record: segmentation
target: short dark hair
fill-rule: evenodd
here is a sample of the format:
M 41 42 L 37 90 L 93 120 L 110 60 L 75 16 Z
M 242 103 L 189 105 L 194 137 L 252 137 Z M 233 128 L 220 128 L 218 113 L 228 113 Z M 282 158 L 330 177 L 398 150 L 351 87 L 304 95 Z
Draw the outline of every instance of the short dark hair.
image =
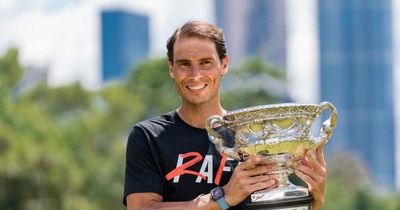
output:
M 166 45 L 167 49 L 167 54 L 169 62 L 173 62 L 174 45 L 177 39 L 181 37 L 195 37 L 203 39 L 207 39 L 213 41 L 216 47 L 217 52 L 220 60 L 221 60 L 227 56 L 227 50 L 223 33 L 221 29 L 212 24 L 206 22 L 200 21 L 187 21 L 182 27 L 178 28 L 168 40 Z

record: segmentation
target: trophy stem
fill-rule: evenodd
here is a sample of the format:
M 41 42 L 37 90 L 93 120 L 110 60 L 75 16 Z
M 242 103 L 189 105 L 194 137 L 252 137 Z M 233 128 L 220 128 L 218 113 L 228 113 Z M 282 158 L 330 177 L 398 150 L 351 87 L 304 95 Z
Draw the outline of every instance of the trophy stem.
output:
M 289 170 L 291 162 L 287 164 L 278 164 L 278 170 L 279 184 L 279 188 L 287 187 L 288 185 L 288 175 L 290 172 Z
M 276 155 L 268 156 L 263 156 L 264 160 L 268 163 L 276 163 L 278 167 L 277 171 L 270 173 L 273 174 L 278 174 L 278 182 L 279 187 L 274 189 L 270 189 L 262 190 L 252 193 L 251 198 L 252 202 L 261 202 L 270 201 L 285 200 L 303 197 L 309 197 L 308 189 L 303 187 L 297 186 L 290 184 L 288 176 L 293 172 L 292 164 L 293 162 L 293 156 L 288 153 L 281 153 Z
M 268 162 L 273 162 L 277 164 L 278 168 L 276 172 L 278 175 L 279 181 L 278 179 L 279 184 L 279 188 L 288 187 L 289 182 L 288 179 L 288 175 L 292 173 L 293 173 L 292 164 L 292 155 L 288 153 L 283 153 L 272 156 L 268 156 L 264 157 Z

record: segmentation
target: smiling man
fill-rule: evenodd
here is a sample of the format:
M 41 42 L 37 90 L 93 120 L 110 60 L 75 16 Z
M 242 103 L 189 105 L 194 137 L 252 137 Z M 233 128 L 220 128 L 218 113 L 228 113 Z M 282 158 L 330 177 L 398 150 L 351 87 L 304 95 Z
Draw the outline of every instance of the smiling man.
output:
M 275 165 L 264 164 L 262 159 L 258 157 L 251 158 L 240 164 L 217 152 L 214 145 L 209 141 L 205 126 L 205 122 L 208 117 L 216 114 L 221 115 L 227 112 L 220 104 L 220 85 L 221 79 L 228 71 L 228 57 L 224 38 L 221 30 L 213 25 L 208 23 L 197 21 L 190 21 L 175 31 L 167 43 L 169 74 L 175 81 L 177 91 L 181 98 L 181 104 L 177 109 L 161 116 L 138 123 L 133 127 L 128 140 L 126 160 L 124 203 L 129 210 L 148 209 L 243 209 L 251 193 L 258 190 L 277 187 L 277 175 L 264 175 L 276 169 Z M 313 207 L 317 210 L 324 200 L 325 186 L 325 166 L 322 153 L 322 148 L 318 148 L 316 159 L 309 153 L 303 163 L 297 166 L 297 175 L 308 183 L 311 194 L 316 198 Z M 221 135 L 230 135 L 228 132 Z

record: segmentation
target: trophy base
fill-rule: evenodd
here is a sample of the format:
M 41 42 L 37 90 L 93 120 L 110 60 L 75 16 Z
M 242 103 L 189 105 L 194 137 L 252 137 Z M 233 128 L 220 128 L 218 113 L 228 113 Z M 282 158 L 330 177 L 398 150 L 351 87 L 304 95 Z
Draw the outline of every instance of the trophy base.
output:
M 310 196 L 306 196 L 308 197 L 299 197 L 295 198 L 285 199 L 266 201 L 256 202 L 252 202 L 246 205 L 247 210 L 312 210 L 312 202 L 314 201 L 314 197 Z
M 279 188 L 271 189 L 258 191 L 251 194 L 251 201 L 254 202 L 274 201 L 281 200 L 286 200 L 294 198 L 308 197 L 309 195 L 308 189 L 304 187 L 292 185 L 288 185 L 290 186 Z

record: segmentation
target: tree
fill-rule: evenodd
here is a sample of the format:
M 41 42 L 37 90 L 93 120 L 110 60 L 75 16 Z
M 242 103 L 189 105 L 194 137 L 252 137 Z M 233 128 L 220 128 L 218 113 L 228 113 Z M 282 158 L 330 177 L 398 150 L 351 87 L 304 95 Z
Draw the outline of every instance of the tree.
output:
M 180 99 L 176 92 L 176 89 L 174 81 L 169 75 L 169 71 L 166 58 L 153 58 L 151 59 L 145 60 L 130 72 L 126 81 L 126 86 L 129 91 L 133 92 L 138 95 L 140 99 L 144 104 L 145 110 L 143 110 L 144 115 L 143 115 L 142 119 L 158 115 L 174 109 L 178 106 Z
M 101 209 L 114 209 L 121 204 L 121 194 L 123 187 L 123 178 L 125 142 L 130 126 L 139 119 L 144 107 L 137 95 L 128 91 L 122 84 L 109 85 L 98 91 L 91 92 L 86 90 L 78 83 L 60 87 L 50 87 L 42 83 L 25 92 L 14 92 L 14 87 L 20 78 L 11 73 L 14 67 L 19 65 L 16 54 L 0 58 L 1 72 L 0 81 L 8 81 L 0 84 L 4 94 L 0 95 L 0 209 L 11 209 L 16 210 L 25 209 L 36 210 L 61 209 L 78 209 L 82 210 Z
M 345 151 L 333 153 L 326 156 L 327 164 L 327 170 L 328 176 L 327 181 L 326 202 L 322 209 L 327 210 L 346 209 L 350 210 L 365 209 L 364 205 L 373 206 L 372 198 L 368 192 L 370 185 L 368 174 L 364 166 L 362 161 L 352 154 Z M 364 206 L 362 209 L 361 206 Z M 369 203 L 365 202 L 369 201 Z
M 0 94 L 2 97 L 0 99 L 4 97 L 6 95 L 4 94 L 9 94 L 14 87 L 18 82 L 22 76 L 23 72 L 21 65 L 19 64 L 18 57 L 18 50 L 15 48 L 9 48 L 5 54 L 1 57 L 0 58 L 0 76 L 0 89 Z
M 222 104 L 227 108 L 231 110 L 241 108 L 258 105 L 261 105 L 281 102 L 287 98 L 285 91 L 285 74 L 279 69 L 269 64 L 260 57 L 250 57 L 239 67 L 231 69 L 225 78 L 223 78 L 222 93 Z
M 91 93 L 83 88 L 81 84 L 78 82 L 73 83 L 73 84 L 60 87 L 49 87 L 43 82 L 37 85 L 32 89 L 21 95 L 21 100 L 25 101 L 29 101 L 38 108 L 45 112 L 46 112 L 55 117 L 64 120 L 68 118 L 74 118 L 74 115 L 78 115 L 90 111 L 91 105 Z

